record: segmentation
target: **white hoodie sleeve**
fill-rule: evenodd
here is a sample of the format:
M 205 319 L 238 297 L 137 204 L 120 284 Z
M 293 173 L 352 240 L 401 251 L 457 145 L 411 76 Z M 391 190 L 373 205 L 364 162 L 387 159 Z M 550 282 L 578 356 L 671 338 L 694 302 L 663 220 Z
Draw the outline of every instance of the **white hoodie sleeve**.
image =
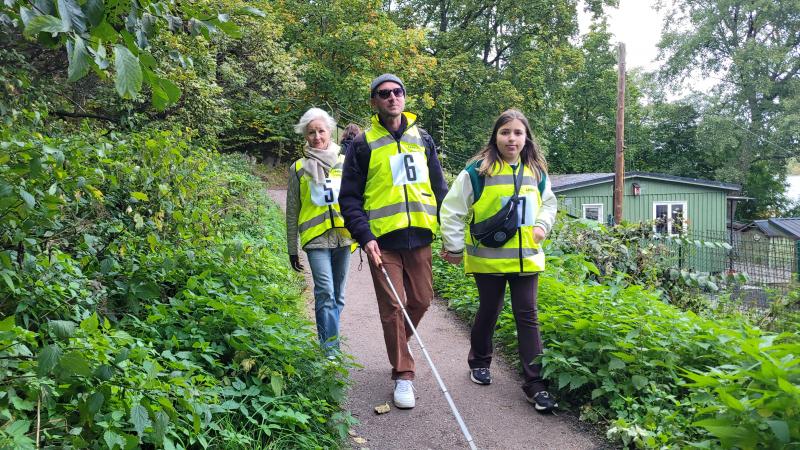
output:
M 473 202 L 473 193 L 472 186 L 469 175 L 466 171 L 461 171 L 450 188 L 441 205 L 440 214 L 441 233 L 443 248 L 450 253 L 458 254 L 463 252 L 465 246 L 464 237 L 466 222 Z
M 542 199 L 542 206 L 539 211 L 535 222 L 535 226 L 538 226 L 544 229 L 546 233 L 550 232 L 555 221 L 557 209 L 557 199 L 552 191 L 551 186 L 550 177 L 547 177 L 545 181 L 545 188 L 541 195 Z

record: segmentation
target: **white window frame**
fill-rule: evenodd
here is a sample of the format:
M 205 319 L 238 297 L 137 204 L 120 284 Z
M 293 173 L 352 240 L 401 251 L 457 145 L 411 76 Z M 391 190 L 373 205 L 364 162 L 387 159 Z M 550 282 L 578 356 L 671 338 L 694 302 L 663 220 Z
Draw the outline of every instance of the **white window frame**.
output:
M 604 221 L 604 204 L 600 203 L 593 203 L 589 204 L 582 204 L 582 219 L 592 220 L 586 218 L 586 212 L 587 208 L 592 207 L 598 207 L 598 222 L 603 223 Z
M 667 211 L 668 215 L 667 220 L 667 233 L 670 237 L 684 233 L 688 230 L 687 218 L 688 206 L 687 201 L 682 200 L 680 201 L 654 201 L 652 208 L 652 220 L 654 221 L 653 230 L 655 233 L 657 229 L 655 221 L 657 218 L 656 214 L 657 206 L 667 206 Z M 672 205 L 682 205 L 684 216 L 683 224 L 679 233 L 675 233 L 673 229 L 672 210 Z

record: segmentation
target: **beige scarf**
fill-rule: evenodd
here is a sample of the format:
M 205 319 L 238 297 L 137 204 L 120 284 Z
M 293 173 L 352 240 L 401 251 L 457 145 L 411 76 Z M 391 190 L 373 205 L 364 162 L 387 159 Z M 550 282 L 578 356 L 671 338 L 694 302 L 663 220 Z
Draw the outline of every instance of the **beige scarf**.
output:
M 336 164 L 338 156 L 340 152 L 340 147 L 331 141 L 327 149 L 319 149 L 313 148 L 306 144 L 304 148 L 304 154 L 305 156 L 302 167 L 305 172 L 308 173 L 312 180 L 316 184 L 324 184 L 326 178 L 332 167 Z

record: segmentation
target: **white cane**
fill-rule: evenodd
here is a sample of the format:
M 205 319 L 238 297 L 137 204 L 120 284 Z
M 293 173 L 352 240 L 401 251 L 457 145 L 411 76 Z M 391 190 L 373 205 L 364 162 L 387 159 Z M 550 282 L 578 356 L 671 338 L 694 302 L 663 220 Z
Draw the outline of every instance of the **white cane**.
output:
M 473 450 L 478 450 L 471 435 L 443 381 L 440 376 L 410 318 L 384 266 L 381 263 L 380 267 L 393 294 L 398 303 L 405 318 L 412 331 L 415 338 L 419 344 L 426 359 L 442 391 L 469 446 Z

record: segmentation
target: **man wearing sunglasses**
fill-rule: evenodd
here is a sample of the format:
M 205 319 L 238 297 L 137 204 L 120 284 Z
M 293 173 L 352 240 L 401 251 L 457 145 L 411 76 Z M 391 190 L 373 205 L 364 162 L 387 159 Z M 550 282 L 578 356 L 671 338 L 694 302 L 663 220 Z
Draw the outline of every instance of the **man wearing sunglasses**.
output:
M 367 254 L 376 294 L 386 347 L 394 382 L 394 403 L 399 408 L 414 408 L 415 398 L 412 383 L 415 373 L 415 363 L 407 344 L 412 334 L 380 268 L 385 267 L 416 328 L 433 298 L 431 255 L 431 244 L 438 227 L 438 211 L 447 189 L 434 142 L 430 135 L 418 126 L 416 115 L 404 111 L 406 95 L 405 86 L 400 78 L 392 74 L 385 74 L 373 79 L 370 88 L 370 102 L 376 112 L 371 119 L 371 126 L 354 140 L 345 157 L 339 201 L 345 225 Z

